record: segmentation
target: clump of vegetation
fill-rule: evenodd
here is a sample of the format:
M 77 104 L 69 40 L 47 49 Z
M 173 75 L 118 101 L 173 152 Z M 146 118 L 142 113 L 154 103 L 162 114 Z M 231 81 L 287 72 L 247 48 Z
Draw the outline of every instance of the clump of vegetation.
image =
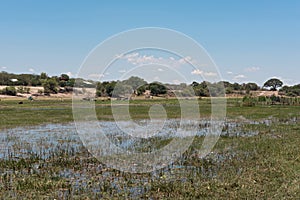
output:
M 19 86 L 18 88 L 17 86 L 17 92 L 22 94 L 26 93 L 24 94 L 29 94 L 30 92 L 30 88 L 28 87 Z
M 256 99 L 255 99 L 250 96 L 244 96 L 243 99 L 243 105 L 246 106 L 251 106 L 249 107 L 254 106 L 255 106 L 256 102 Z
M 147 86 L 145 87 L 148 88 L 150 90 L 151 94 L 151 95 L 156 96 L 160 95 L 165 94 L 167 93 L 167 89 L 166 86 L 158 82 L 154 82 L 152 83 L 151 83 Z
M 288 96 L 293 97 L 300 96 L 300 84 L 292 86 L 283 86 L 280 90 L 280 92 L 282 92 Z
M 40 89 L 38 89 L 38 94 L 41 95 L 45 92 L 44 91 Z
M 5 95 L 7 95 L 16 96 L 17 92 L 16 88 L 12 86 L 8 86 L 8 87 L 3 88 L 5 89 L 0 90 L 0 94 Z
M 48 95 L 52 93 L 52 94 L 56 94 L 58 91 L 58 84 L 56 80 L 52 78 L 51 79 L 47 79 L 43 82 L 44 94 Z
M 149 83 L 149 84 L 144 80 L 138 77 L 133 76 L 128 79 L 124 80 L 125 81 L 98 82 L 96 86 L 96 96 L 101 97 L 121 97 L 128 96 L 125 94 L 136 95 L 142 95 L 146 90 L 150 90 L 151 95 L 155 96 L 167 94 L 167 88 L 164 84 L 157 82 Z
M 246 106 L 266 105 L 276 105 L 274 104 L 281 105 L 300 105 L 300 98 L 282 97 L 274 95 L 268 96 L 263 96 L 255 97 L 248 95 L 247 95 L 243 97 L 243 105 Z

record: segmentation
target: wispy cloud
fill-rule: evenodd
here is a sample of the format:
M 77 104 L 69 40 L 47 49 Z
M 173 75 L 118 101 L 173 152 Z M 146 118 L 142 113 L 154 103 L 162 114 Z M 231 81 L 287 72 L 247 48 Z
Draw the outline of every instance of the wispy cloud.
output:
M 247 72 L 255 72 L 260 70 L 260 67 L 249 67 L 244 70 Z
M 217 74 L 213 72 L 205 72 L 201 70 L 197 69 L 196 69 L 192 71 L 191 74 L 196 75 L 201 75 L 209 77 L 213 77 L 218 75 Z
M 234 73 L 230 71 L 227 71 L 227 75 L 228 74 L 230 75 Z
M 36 72 L 35 71 L 33 68 L 29 68 L 28 71 L 32 73 Z
M 217 73 L 211 72 L 204 72 L 204 76 L 213 77 L 217 76 Z
M 242 80 L 246 78 L 246 76 L 242 74 L 241 74 L 234 76 L 233 80 L 238 81 Z
M 3 69 L 4 69 L 4 70 L 8 68 L 4 66 L 0 68 Z
M 123 55 L 117 55 L 116 57 L 119 59 L 123 59 L 130 63 L 134 65 L 154 64 L 158 64 L 165 65 L 175 67 L 179 67 L 183 65 L 185 65 L 189 63 L 194 64 L 197 62 L 194 60 L 189 56 L 187 56 L 183 58 L 177 59 L 173 57 L 157 57 L 153 55 L 141 55 L 137 52 L 134 52 L 134 53 Z
M 203 73 L 204 72 L 198 69 L 196 69 L 192 71 L 191 74 L 196 75 L 202 75 Z

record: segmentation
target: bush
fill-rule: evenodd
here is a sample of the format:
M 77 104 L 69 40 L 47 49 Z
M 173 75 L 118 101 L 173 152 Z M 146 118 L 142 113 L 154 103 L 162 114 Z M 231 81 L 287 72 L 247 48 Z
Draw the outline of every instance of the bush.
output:
M 252 97 L 248 96 L 244 96 L 243 101 L 243 106 L 249 106 L 250 107 L 255 106 L 256 102 L 256 100 Z
M 167 93 L 167 89 L 166 86 L 163 85 L 163 84 L 156 82 L 151 83 L 149 84 L 149 88 L 151 93 L 151 95 L 156 96 L 163 94 L 166 94 Z
M 269 97 L 272 102 L 272 103 L 279 102 L 280 102 L 280 97 L 279 96 L 275 96 L 273 93 L 273 95 Z
M 266 96 L 259 96 L 258 99 L 259 102 L 266 102 L 267 100 Z
M 26 93 L 29 94 L 30 92 L 30 88 L 21 86 L 20 85 L 17 89 L 17 92 L 22 94 Z
M 43 85 L 44 89 L 44 93 L 47 95 L 50 95 L 52 93 L 57 94 L 58 90 L 58 85 L 57 81 L 53 78 L 49 79 L 48 79 L 44 81 Z
M 7 87 L 2 90 L 1 89 L 1 94 L 6 95 L 16 96 L 17 92 L 15 87 L 11 86 L 9 86 Z
M 38 89 L 37 93 L 38 91 L 38 94 L 42 95 L 44 92 L 42 89 Z
M 293 92 L 289 92 L 288 91 L 287 96 L 292 97 L 296 97 L 299 96 L 295 93 Z

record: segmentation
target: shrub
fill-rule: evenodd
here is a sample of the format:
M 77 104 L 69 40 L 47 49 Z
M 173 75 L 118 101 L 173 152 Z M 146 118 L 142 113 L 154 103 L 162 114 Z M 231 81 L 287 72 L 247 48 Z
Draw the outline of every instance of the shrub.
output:
M 256 102 L 256 100 L 252 97 L 248 96 L 244 96 L 243 101 L 243 106 L 249 106 L 250 107 L 255 106 Z
M 44 81 L 43 85 L 44 89 L 44 93 L 47 95 L 51 95 L 49 94 L 52 93 L 56 94 L 58 91 L 58 85 L 57 81 L 53 78 L 49 79 L 46 79 L 48 80 Z
M 2 90 L 1 89 L 1 94 L 6 95 L 16 96 L 17 92 L 15 87 L 11 86 L 9 86 L 7 87 Z
M 258 99 L 259 102 L 266 102 L 267 98 L 266 100 L 266 96 L 259 96 Z
M 44 92 L 42 89 L 38 89 L 37 93 L 38 91 L 38 94 L 42 95 Z
M 21 86 L 20 85 L 17 89 L 17 92 L 22 94 L 26 93 L 29 94 L 30 92 L 30 88 Z

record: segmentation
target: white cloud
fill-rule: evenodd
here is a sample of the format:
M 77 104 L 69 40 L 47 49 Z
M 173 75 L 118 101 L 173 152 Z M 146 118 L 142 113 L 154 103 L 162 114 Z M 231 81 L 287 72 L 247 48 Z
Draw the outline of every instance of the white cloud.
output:
M 230 75 L 234 73 L 230 71 L 227 71 L 227 74 L 231 74 Z
M 206 72 L 205 71 L 204 76 L 207 76 L 212 77 L 217 76 L 217 73 L 211 72 Z
M 260 70 L 260 67 L 249 67 L 244 70 L 247 72 L 255 72 Z
M 205 72 L 198 69 L 196 69 L 192 71 L 191 74 L 196 75 L 201 75 L 209 77 L 217 76 L 217 74 L 213 72 Z
M 3 66 L 4 67 L 0 67 L 3 69 L 7 69 L 7 67 Z
M 191 74 L 198 75 L 202 75 L 203 73 L 204 72 L 198 69 L 196 69 L 192 71 Z
M 158 71 L 163 72 L 161 71 L 165 71 L 163 69 L 159 68 Z
M 156 64 L 158 64 L 165 65 L 175 67 L 180 67 L 181 65 L 185 65 L 189 63 L 197 63 L 189 56 L 187 56 L 184 58 L 177 59 L 173 57 L 163 58 L 165 57 L 156 57 L 153 55 L 140 55 L 140 54 L 136 52 L 134 53 L 123 55 L 117 55 L 116 57 L 120 59 L 123 59 L 130 63 L 134 65 Z
M 34 73 L 36 71 L 32 68 L 29 68 L 28 71 Z
M 242 74 L 240 74 L 235 76 L 234 76 L 233 80 L 238 81 L 246 78 L 246 76 Z

